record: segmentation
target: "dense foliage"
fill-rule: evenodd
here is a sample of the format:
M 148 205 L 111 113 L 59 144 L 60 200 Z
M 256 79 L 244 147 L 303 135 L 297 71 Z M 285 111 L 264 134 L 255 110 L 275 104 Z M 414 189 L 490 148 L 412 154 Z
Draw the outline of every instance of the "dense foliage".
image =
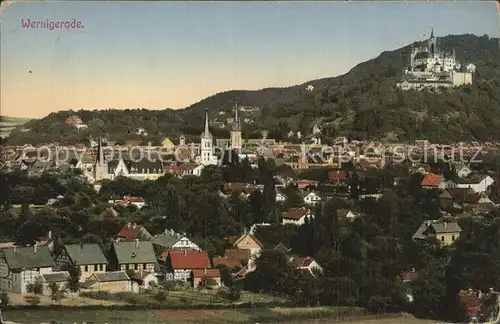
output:
M 53 113 L 42 119 L 29 122 L 23 126 L 30 131 L 13 131 L 9 140 L 10 144 L 52 142 L 74 143 L 85 141 L 91 134 L 95 136 L 106 133 L 110 139 L 120 141 L 135 139 L 158 144 L 163 136 L 177 137 L 181 134 L 186 135 L 188 140 L 198 139 L 203 127 L 204 110 L 209 109 L 211 119 L 225 120 L 217 113 L 221 111 L 230 112 L 236 102 L 244 106 L 257 106 L 261 108 L 259 112 L 250 116 L 256 123 L 244 124 L 243 133 L 244 138 L 259 138 L 261 129 L 269 130 L 269 138 L 281 139 L 291 130 L 310 133 L 312 123 L 318 119 L 323 126 L 325 141 L 337 136 L 344 135 L 362 139 L 373 138 L 400 141 L 422 138 L 444 141 L 479 140 L 500 138 L 500 48 L 498 39 L 468 34 L 447 36 L 439 39 L 441 47 L 447 51 L 455 50 L 458 60 L 464 64 L 473 62 L 477 68 L 472 86 L 465 86 L 455 90 L 444 90 L 437 92 L 407 92 L 395 89 L 395 84 L 408 64 L 411 45 L 396 50 L 383 52 L 379 57 L 360 64 L 343 76 L 310 81 L 304 84 L 287 88 L 270 88 L 257 91 L 231 91 L 220 93 L 205 99 L 185 109 L 153 111 L 142 109 L 133 110 L 69 111 Z M 88 130 L 78 130 L 64 123 L 65 118 L 77 114 L 89 126 Z M 228 138 L 228 130 L 213 128 L 214 135 L 219 138 Z M 149 135 L 145 138 L 135 134 L 138 127 L 145 128 Z M 309 92 L 304 89 L 308 85 L 314 85 L 314 90 Z
M 30 244 L 49 230 L 58 238 L 56 247 L 67 242 L 97 242 L 106 250 L 121 227 L 128 222 L 138 222 L 154 235 L 169 228 L 186 233 L 201 245 L 212 256 L 223 255 L 227 236 L 240 234 L 252 224 L 265 221 L 273 224 L 258 229 L 256 235 L 265 245 L 265 250 L 256 263 L 257 267 L 244 281 L 244 289 L 285 296 L 303 305 L 358 305 L 376 312 L 409 311 L 419 316 L 454 321 L 463 319 L 464 309 L 457 299 L 459 289 L 472 288 L 486 290 L 491 287 L 500 290 L 500 275 L 494 270 L 499 267 L 500 241 L 493 239 L 500 234 L 500 215 L 497 211 L 485 216 L 484 220 L 462 219 L 459 223 L 463 230 L 457 242 L 451 247 L 442 246 L 437 242 L 415 243 L 411 236 L 424 220 L 435 219 L 440 216 L 437 198 L 438 193 L 420 188 L 421 175 L 410 175 L 405 165 L 390 166 L 381 170 L 374 170 L 372 177 L 378 186 L 354 178 L 361 191 L 374 190 L 383 194 L 379 200 L 338 199 L 334 198 L 314 208 L 315 219 L 300 226 L 275 224 L 280 211 L 298 204 L 297 197 L 282 206 L 274 201 L 272 194 L 275 189 L 270 179 L 281 170 L 272 163 L 260 160 L 258 170 L 252 170 L 247 163 L 240 163 L 223 168 L 207 167 L 200 177 L 187 177 L 180 179 L 167 175 L 155 181 L 141 182 L 122 177 L 105 183 L 98 193 L 84 182 L 80 174 L 71 172 L 48 172 L 38 179 L 30 179 L 21 173 L 1 174 L 3 187 L 0 216 L 1 240 L 14 240 L 24 244 Z M 280 242 L 288 246 L 294 255 L 314 257 L 323 267 L 323 274 L 318 273 L 316 278 L 296 269 L 285 255 L 270 249 Z M 218 193 L 222 183 L 237 179 L 257 182 L 264 185 L 264 194 L 256 192 L 245 199 L 237 193 L 225 198 Z M 113 206 L 107 203 L 109 198 L 127 194 L 144 197 L 149 204 L 142 209 Z M 337 210 L 346 208 L 359 211 L 362 216 L 352 221 L 337 218 Z M 225 293 L 228 300 L 238 300 L 240 286 L 228 278 L 224 278 L 229 288 Z M 35 209 L 28 207 L 43 198 L 65 195 L 56 204 Z M 401 282 L 400 273 L 416 268 L 420 277 L 412 283 Z M 298 189 L 292 186 L 285 189 L 290 196 L 299 195 Z M 415 299 L 410 304 L 406 296 L 410 288 Z M 37 187 L 45 183 L 45 190 L 35 194 Z M 395 177 L 401 178 L 397 185 L 391 180 Z M 76 272 L 73 276 L 76 285 L 78 275 Z

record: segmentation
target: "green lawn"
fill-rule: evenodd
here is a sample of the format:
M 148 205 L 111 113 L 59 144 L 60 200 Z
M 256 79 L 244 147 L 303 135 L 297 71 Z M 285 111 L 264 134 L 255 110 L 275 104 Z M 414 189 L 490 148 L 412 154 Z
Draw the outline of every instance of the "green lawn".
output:
M 184 324 L 193 323 L 216 324 L 268 323 L 309 323 L 313 320 L 318 320 L 324 323 L 345 322 L 360 316 L 365 311 L 358 309 L 353 309 L 329 307 L 307 308 L 268 308 L 262 307 L 250 309 L 223 309 L 203 310 L 197 309 L 175 310 L 103 310 L 41 309 L 19 310 L 9 310 L 4 312 L 4 319 L 24 324 L 45 323 L 52 321 L 61 321 L 69 323 L 89 321 L 102 324 L 106 323 L 121 324 L 149 323 L 153 324 L 160 323 Z

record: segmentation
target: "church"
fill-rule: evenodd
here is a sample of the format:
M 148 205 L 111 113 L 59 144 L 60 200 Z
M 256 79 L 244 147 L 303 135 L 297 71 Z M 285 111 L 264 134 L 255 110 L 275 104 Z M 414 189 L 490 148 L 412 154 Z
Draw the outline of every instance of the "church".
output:
M 230 139 L 214 140 L 214 136 L 210 133 L 209 124 L 209 115 L 207 111 L 205 115 L 204 131 L 201 136 L 199 155 L 197 158 L 197 163 L 204 165 L 219 165 L 219 157 L 215 153 L 216 148 L 221 151 L 232 150 L 239 153 L 242 149 L 242 145 L 241 120 L 238 113 L 238 107 L 236 104 L 235 111 L 235 115 L 230 134 Z M 214 148 L 214 142 L 216 142 L 216 146 Z

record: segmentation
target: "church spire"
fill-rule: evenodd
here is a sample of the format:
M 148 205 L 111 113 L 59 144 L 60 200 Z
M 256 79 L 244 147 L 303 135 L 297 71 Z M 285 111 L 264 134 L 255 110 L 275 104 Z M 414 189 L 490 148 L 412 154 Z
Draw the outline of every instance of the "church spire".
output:
M 208 109 L 206 112 L 205 119 L 204 134 L 203 132 L 202 137 L 207 138 L 211 137 L 211 135 L 209 129 L 209 122 Z
M 101 165 L 105 163 L 105 159 L 104 152 L 103 148 L 102 139 L 103 138 L 99 137 L 98 146 L 98 152 L 97 156 L 96 163 Z
M 431 27 L 431 34 L 430 38 L 434 38 L 434 34 L 433 27 Z
M 235 116 L 233 124 L 233 131 L 239 132 L 240 130 L 241 132 L 241 126 L 240 119 L 238 113 L 238 105 L 236 102 L 235 109 Z

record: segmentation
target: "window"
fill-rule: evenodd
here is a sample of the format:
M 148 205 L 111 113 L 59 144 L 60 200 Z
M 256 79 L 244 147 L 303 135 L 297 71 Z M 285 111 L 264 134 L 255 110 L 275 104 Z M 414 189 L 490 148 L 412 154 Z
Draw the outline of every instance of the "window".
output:
M 125 269 L 128 270 L 129 270 L 129 264 L 126 264 Z
M 445 238 L 444 236 L 441 236 L 441 241 L 444 242 Z
M 147 264 L 143 264 L 143 269 L 146 269 L 147 268 Z
M 102 271 L 103 271 L 104 266 L 102 265 L 103 264 L 99 265 L 99 270 Z
M 84 271 L 87 272 L 88 272 L 88 265 L 85 265 L 84 267 Z
M 452 241 L 455 241 L 455 237 L 456 236 L 452 235 Z
M 94 271 L 98 271 L 98 265 L 94 265 Z
M 134 270 L 138 270 L 138 264 L 134 264 Z

